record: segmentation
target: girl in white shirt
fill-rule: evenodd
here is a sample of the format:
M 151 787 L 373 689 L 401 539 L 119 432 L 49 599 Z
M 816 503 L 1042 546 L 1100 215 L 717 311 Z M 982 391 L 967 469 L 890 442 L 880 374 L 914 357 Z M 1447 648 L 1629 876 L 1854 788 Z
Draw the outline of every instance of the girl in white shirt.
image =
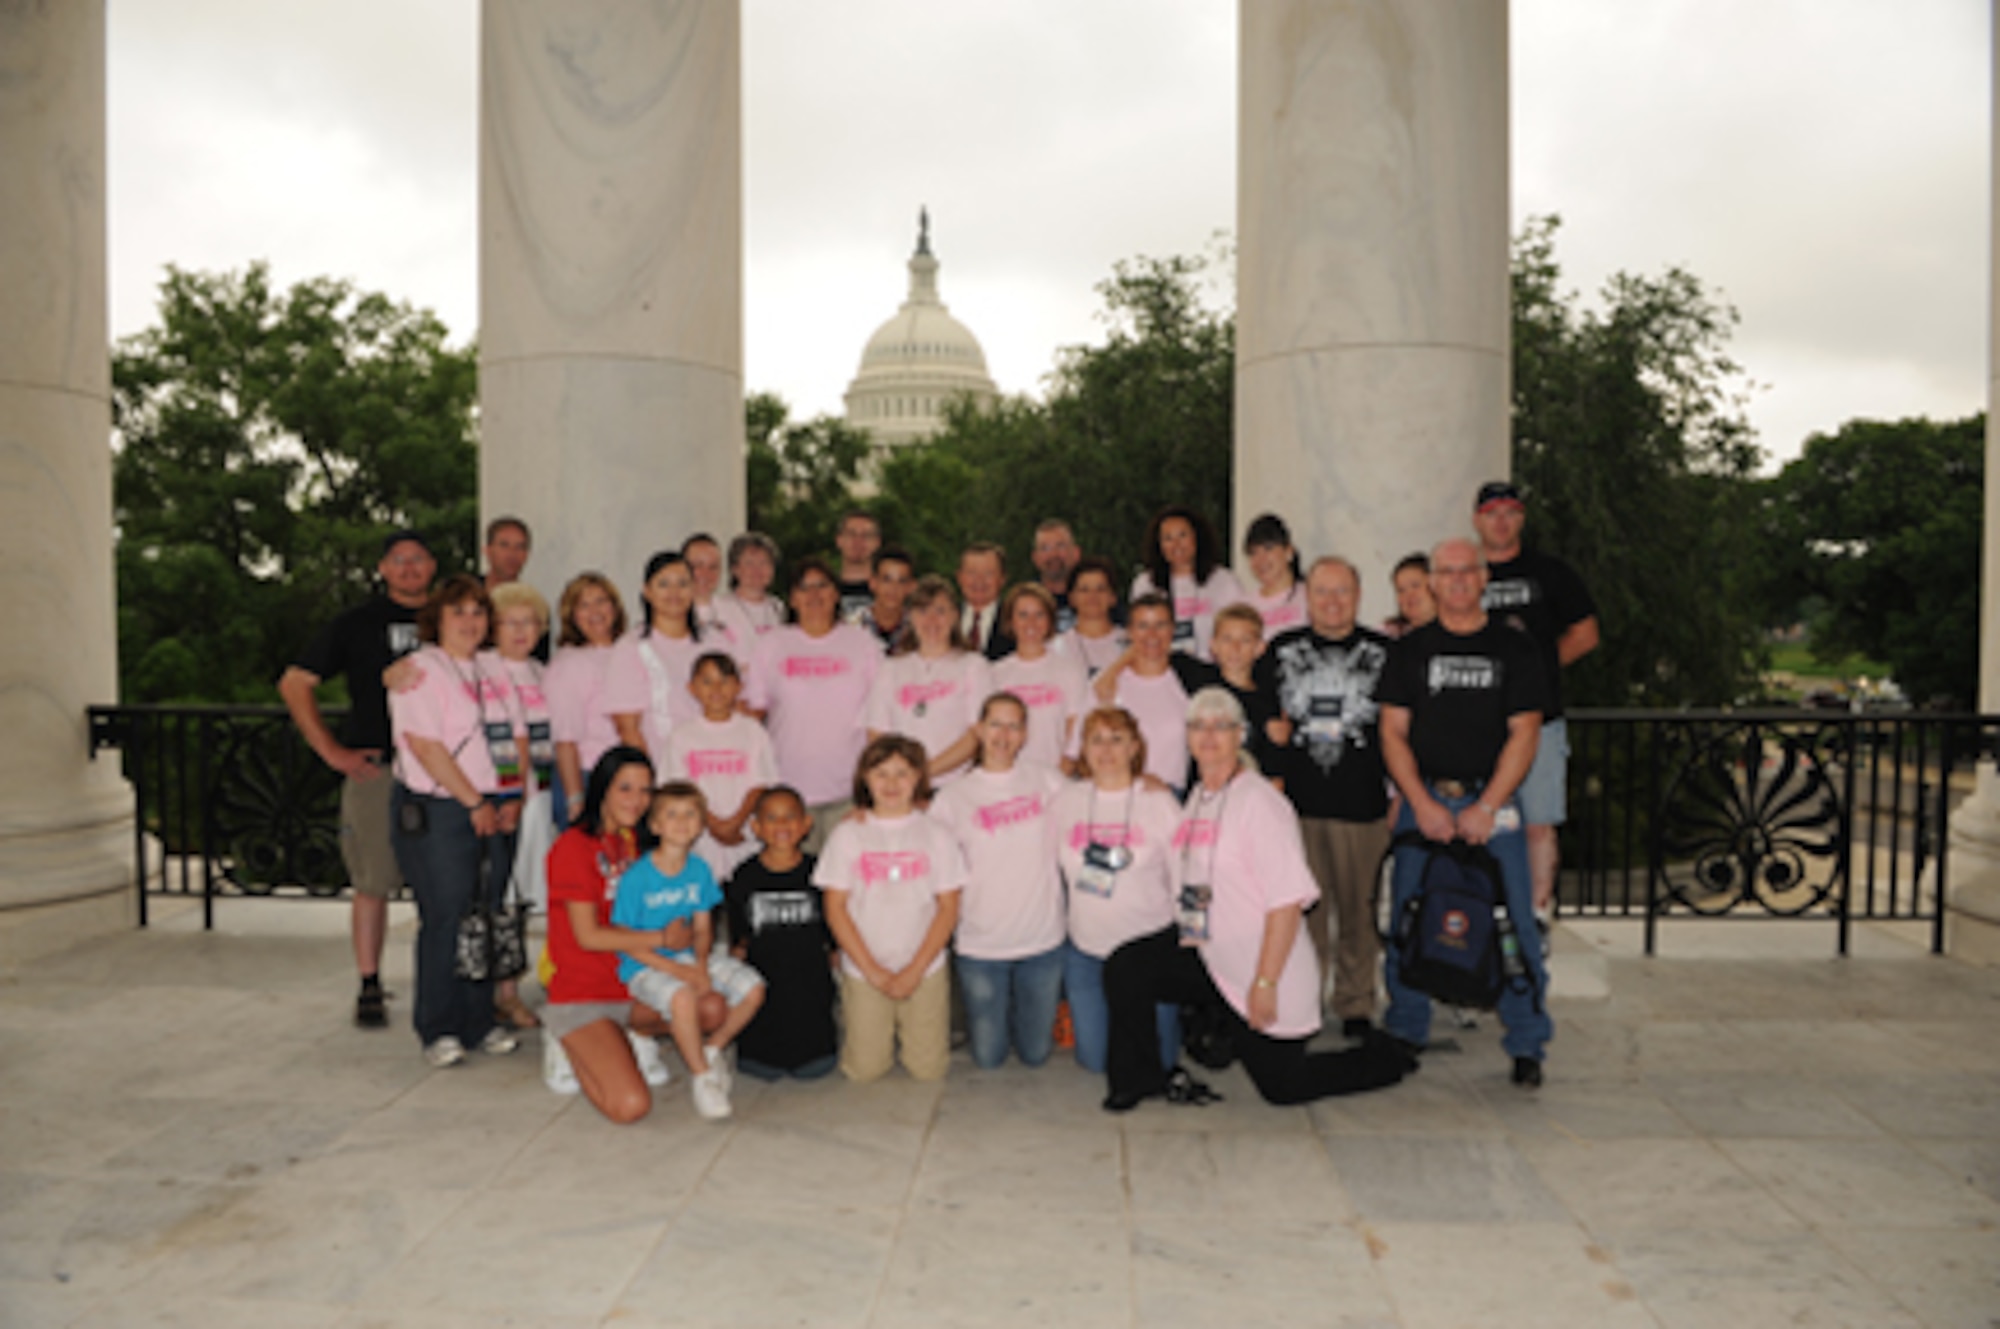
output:
M 1175 619 L 1173 649 L 1207 661 L 1214 613 L 1228 604 L 1247 600 L 1247 593 L 1222 560 L 1223 551 L 1207 519 L 1188 507 L 1170 506 L 1162 509 L 1151 521 L 1142 546 L 1144 569 L 1132 583 L 1131 599 L 1156 590 L 1169 595 Z
M 995 686 L 1019 698 L 1028 711 L 1027 739 L 1022 759 L 1052 769 L 1062 769 L 1064 753 L 1070 750 L 1076 720 L 1088 705 L 1088 674 L 1080 659 L 1049 648 L 1057 613 L 1054 597 L 1037 583 L 1026 583 L 1014 588 L 1004 600 L 1001 622 L 1017 643 L 1015 651 L 991 666 Z

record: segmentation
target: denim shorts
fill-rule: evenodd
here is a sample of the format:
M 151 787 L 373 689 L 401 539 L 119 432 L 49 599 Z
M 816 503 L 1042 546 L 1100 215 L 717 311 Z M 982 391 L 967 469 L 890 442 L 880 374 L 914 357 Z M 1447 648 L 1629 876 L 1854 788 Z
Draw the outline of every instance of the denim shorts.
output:
M 1542 725 L 1533 765 L 1516 792 L 1524 822 L 1529 825 L 1562 825 L 1566 820 L 1566 778 L 1569 749 L 1565 719 L 1557 718 Z

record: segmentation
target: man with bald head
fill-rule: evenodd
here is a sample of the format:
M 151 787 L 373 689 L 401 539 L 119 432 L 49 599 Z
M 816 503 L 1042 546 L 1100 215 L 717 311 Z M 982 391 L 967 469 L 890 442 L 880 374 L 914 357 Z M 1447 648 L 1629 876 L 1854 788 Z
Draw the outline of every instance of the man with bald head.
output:
M 1489 618 L 1481 602 L 1488 575 L 1480 549 L 1469 540 L 1451 539 L 1434 547 L 1430 577 L 1438 617 L 1394 643 L 1379 689 L 1383 759 L 1404 800 L 1395 827 L 1439 844 L 1455 840 L 1486 846 L 1500 866 L 1506 910 L 1516 929 L 1531 927 L 1533 893 L 1517 791 L 1534 761 L 1542 715 L 1548 708 L 1547 686 L 1538 650 L 1526 633 Z M 1553 1028 L 1545 1007 L 1546 974 L 1539 948 L 1531 942 L 1518 948 L 1530 980 L 1528 992 L 1508 986 L 1497 1005 L 1515 1085 L 1531 1089 L 1542 1084 L 1542 1060 Z M 1396 952 L 1391 948 L 1383 966 L 1390 1001 L 1382 1027 L 1413 1059 L 1428 1043 L 1431 999 L 1400 984 Z M 1427 853 L 1416 845 L 1398 845 L 1394 857 L 1392 917 L 1399 917 L 1418 893 Z
M 1379 741 L 1376 691 L 1391 644 L 1384 635 L 1356 624 L 1361 594 L 1358 573 L 1346 559 L 1328 556 L 1313 562 L 1306 575 L 1308 624 L 1276 635 L 1257 662 L 1254 679 L 1267 707 L 1283 718 L 1269 737 L 1279 745 L 1278 776 L 1298 815 L 1309 864 L 1323 898 L 1305 917 L 1323 972 L 1333 974 L 1331 1007 L 1348 1039 L 1365 1038 L 1372 1029 L 1380 948 L 1372 904 L 1374 887 L 1389 839 L 1384 769 Z

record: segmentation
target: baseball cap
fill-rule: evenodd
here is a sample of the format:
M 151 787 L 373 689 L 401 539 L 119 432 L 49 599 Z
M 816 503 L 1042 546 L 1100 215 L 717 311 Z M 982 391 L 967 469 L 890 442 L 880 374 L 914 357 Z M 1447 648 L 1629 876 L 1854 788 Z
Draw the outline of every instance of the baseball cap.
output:
M 1475 511 L 1482 511 L 1490 504 L 1501 502 L 1510 502 L 1518 506 L 1525 506 L 1517 487 L 1511 481 L 1500 480 L 1487 482 L 1479 489 L 1475 502 Z

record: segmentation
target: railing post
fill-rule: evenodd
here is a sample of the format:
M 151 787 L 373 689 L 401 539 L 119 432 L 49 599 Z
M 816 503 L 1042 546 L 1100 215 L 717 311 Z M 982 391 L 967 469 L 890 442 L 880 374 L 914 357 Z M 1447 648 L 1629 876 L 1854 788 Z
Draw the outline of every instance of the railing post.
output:
M 1643 946 L 1644 954 L 1649 957 L 1655 955 L 1660 877 L 1664 870 L 1663 861 L 1661 787 L 1661 721 L 1648 721 L 1648 749 L 1649 785 L 1647 803 L 1647 843 L 1648 869 L 1646 875 L 1646 902 Z
M 1850 718 L 1847 731 L 1847 759 L 1843 764 L 1843 792 L 1839 808 L 1838 841 L 1841 856 L 1840 889 L 1836 894 L 1837 954 L 1842 957 L 1849 955 L 1852 897 L 1854 886 L 1853 857 L 1853 813 L 1856 783 L 1856 760 L 1860 746 L 1858 725 Z M 1876 732 L 1871 721 L 1869 750 L 1871 791 L 1879 787 L 1876 778 L 1878 766 Z M 1871 900 L 1874 857 L 1872 846 L 1878 799 L 1871 792 L 1869 870 L 1871 878 Z

